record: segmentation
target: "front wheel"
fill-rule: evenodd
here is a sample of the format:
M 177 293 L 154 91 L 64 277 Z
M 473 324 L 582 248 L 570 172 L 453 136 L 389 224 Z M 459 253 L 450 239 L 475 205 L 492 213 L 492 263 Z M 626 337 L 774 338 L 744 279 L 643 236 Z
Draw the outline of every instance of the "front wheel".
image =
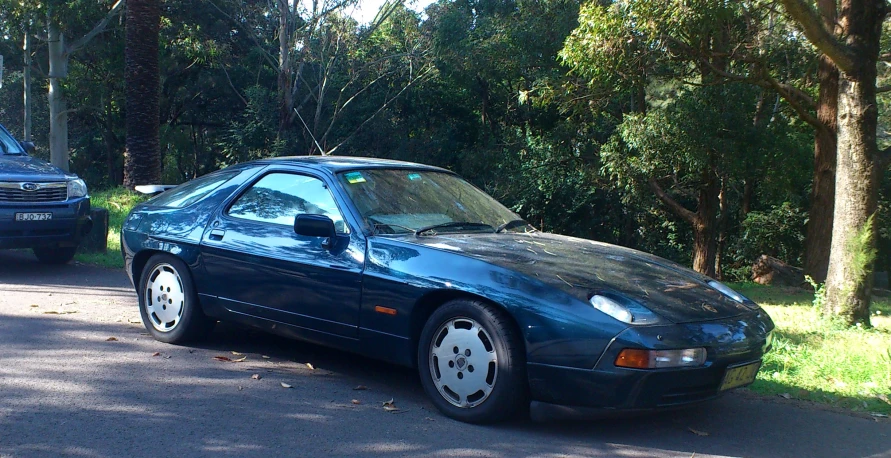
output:
M 146 328 L 155 339 L 163 342 L 177 344 L 201 339 L 209 332 L 215 323 L 205 316 L 199 305 L 189 269 L 181 260 L 169 254 L 159 254 L 151 257 L 143 269 L 139 284 L 139 307 L 142 320 Z
M 435 310 L 425 325 L 420 338 L 418 356 L 418 366 L 423 387 L 439 410 L 451 418 L 472 423 L 490 423 L 504 420 L 523 408 L 526 402 L 526 382 L 524 353 L 520 338 L 509 319 L 500 309 L 480 301 L 464 300 L 454 300 Z
M 36 247 L 32 249 L 33 253 L 41 263 L 48 264 L 67 264 L 73 259 L 77 251 L 77 247 L 70 247 L 52 246 L 50 247 Z

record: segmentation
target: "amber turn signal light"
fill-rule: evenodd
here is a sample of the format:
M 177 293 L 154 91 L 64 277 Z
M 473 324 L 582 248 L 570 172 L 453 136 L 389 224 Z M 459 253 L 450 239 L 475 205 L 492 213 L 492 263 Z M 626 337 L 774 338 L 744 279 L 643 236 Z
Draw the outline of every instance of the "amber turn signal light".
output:
M 647 369 L 677 367 L 696 367 L 701 366 L 706 362 L 707 353 L 705 348 L 690 348 L 692 349 L 662 350 L 624 349 L 620 352 L 615 361 L 614 366 L 641 369 Z

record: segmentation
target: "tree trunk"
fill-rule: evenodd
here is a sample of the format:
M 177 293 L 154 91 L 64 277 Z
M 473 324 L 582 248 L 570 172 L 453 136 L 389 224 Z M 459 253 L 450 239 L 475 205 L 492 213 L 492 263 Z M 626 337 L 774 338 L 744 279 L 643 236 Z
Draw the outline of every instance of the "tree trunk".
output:
M 23 51 L 24 57 L 23 80 L 23 98 L 24 108 L 23 131 L 23 141 L 32 141 L 32 113 L 31 74 L 30 68 L 31 66 L 31 44 L 30 31 L 27 27 L 24 36 Z
M 834 226 L 826 287 L 826 311 L 842 317 L 850 324 L 870 325 L 869 312 L 873 279 L 873 261 L 876 245 L 875 226 L 867 224 L 877 210 L 877 200 L 882 172 L 876 142 L 877 114 L 875 83 L 881 29 L 887 6 L 884 0 L 842 0 L 839 22 L 854 64 L 841 73 L 838 104 L 838 152 L 836 174 L 836 194 L 834 209 Z
M 159 132 L 160 112 L 159 36 L 160 20 L 160 0 L 128 0 L 126 18 L 125 74 L 126 92 L 126 145 L 124 175 L 124 186 L 131 188 L 144 184 L 160 184 L 161 176 L 161 162 Z
M 48 12 L 47 36 L 48 40 L 49 70 L 49 86 L 48 95 L 50 132 L 49 137 L 50 156 L 52 164 L 67 172 L 69 168 L 68 135 L 67 117 L 68 119 L 67 106 L 61 80 L 67 76 L 67 58 L 65 54 L 64 37 Z
M 705 185 L 700 189 L 696 217 L 693 222 L 694 241 L 693 250 L 693 269 L 698 272 L 714 278 L 716 274 L 715 268 L 717 252 L 717 217 L 720 204 L 720 184 L 718 178 L 712 173 L 706 172 Z
M 286 0 L 277 0 L 277 6 L 279 13 L 279 64 L 278 77 L 279 107 L 280 111 L 279 116 L 279 137 L 289 127 L 291 116 L 291 109 L 293 106 L 293 99 L 291 89 L 291 79 L 290 42 L 291 34 L 290 11 L 289 2 Z
M 805 242 L 805 273 L 813 278 L 817 283 L 825 282 L 829 262 L 833 223 L 835 192 L 836 144 L 839 73 L 837 68 L 827 56 L 821 55 L 818 66 L 819 92 L 816 112 L 817 118 L 824 127 L 815 130 L 814 170 L 811 199 Z M 836 0 L 818 0 L 818 8 L 824 23 L 829 30 L 834 30 L 836 19 Z

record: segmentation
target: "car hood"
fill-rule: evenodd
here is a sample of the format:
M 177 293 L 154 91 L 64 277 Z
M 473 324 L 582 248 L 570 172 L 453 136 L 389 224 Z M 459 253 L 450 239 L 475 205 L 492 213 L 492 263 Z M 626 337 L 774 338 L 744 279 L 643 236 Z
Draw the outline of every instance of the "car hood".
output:
M 524 274 L 587 301 L 592 294 L 599 292 L 618 293 L 643 305 L 669 321 L 681 323 L 729 318 L 752 312 L 746 306 L 728 298 L 708 285 L 709 278 L 667 260 L 635 250 L 599 242 L 539 232 L 531 233 L 466 234 L 442 234 L 422 237 L 406 236 L 404 241 L 465 255 Z
M 42 160 L 26 155 L 4 155 L 0 154 L 0 181 L 66 181 L 69 177 L 62 170 Z

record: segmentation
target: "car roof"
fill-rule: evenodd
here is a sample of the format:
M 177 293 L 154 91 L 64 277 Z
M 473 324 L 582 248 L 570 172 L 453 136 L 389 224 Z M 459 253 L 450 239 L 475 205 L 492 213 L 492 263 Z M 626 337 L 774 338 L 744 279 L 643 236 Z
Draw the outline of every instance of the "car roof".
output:
M 409 162 L 376 158 L 344 156 L 288 156 L 263 159 L 254 162 L 256 163 L 271 164 L 290 164 L 328 170 L 333 173 L 351 170 L 368 169 L 384 169 L 389 168 L 426 170 L 453 173 L 445 169 L 433 166 Z

